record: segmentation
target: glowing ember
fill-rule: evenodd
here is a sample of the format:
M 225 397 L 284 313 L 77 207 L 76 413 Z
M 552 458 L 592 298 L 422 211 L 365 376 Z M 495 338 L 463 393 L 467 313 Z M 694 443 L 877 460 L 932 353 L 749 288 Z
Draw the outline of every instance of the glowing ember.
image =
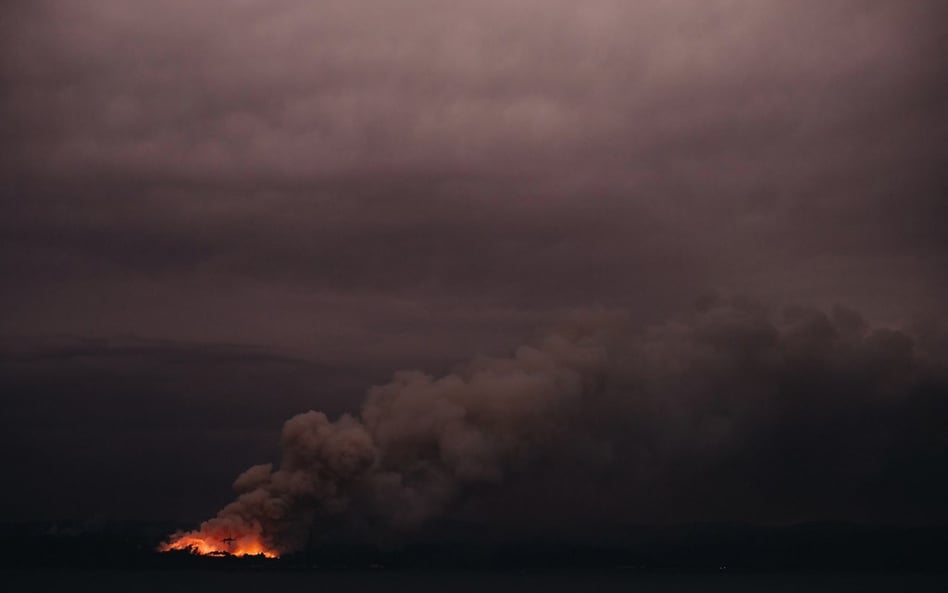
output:
M 199 532 L 190 532 L 182 534 L 176 534 L 170 541 L 163 544 L 159 547 L 159 551 L 164 552 L 176 550 L 185 550 L 197 555 L 228 556 L 263 556 L 267 558 L 279 558 L 279 553 L 265 545 L 256 534 L 239 537 L 228 537 L 220 538 L 203 534 Z

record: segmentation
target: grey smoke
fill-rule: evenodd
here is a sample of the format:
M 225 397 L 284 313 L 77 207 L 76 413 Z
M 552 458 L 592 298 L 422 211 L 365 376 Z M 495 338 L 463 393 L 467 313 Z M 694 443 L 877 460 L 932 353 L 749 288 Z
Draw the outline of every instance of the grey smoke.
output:
M 941 498 L 948 493 L 944 472 L 948 458 L 948 441 L 942 429 L 948 419 L 948 340 L 938 328 L 898 329 L 872 327 L 855 312 L 838 306 L 829 313 L 800 307 L 776 311 L 744 299 L 707 299 L 682 318 L 639 331 L 628 327 L 621 314 L 605 311 L 577 314 L 541 338 L 506 357 L 478 357 L 440 378 L 417 371 L 399 371 L 389 383 L 371 388 L 359 414 L 332 419 L 312 410 L 289 419 L 283 428 L 281 463 L 252 466 L 233 484 L 239 497 L 201 527 L 206 534 L 255 533 L 282 550 L 298 547 L 323 518 L 354 514 L 397 529 L 409 529 L 454 511 L 501 517 L 505 505 L 526 496 L 525 520 L 552 522 L 602 515 L 618 520 L 733 519 L 780 521 L 826 518 L 914 520 L 946 517 Z

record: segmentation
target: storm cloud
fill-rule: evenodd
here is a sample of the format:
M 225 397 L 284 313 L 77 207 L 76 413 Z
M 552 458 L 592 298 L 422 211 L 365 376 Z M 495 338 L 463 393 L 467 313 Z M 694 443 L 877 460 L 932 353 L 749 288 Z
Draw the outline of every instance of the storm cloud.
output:
M 450 6 L 435 2 L 363 3 L 160 2 L 148 5 L 108 2 L 12 2 L 4 9 L 3 96 L 3 270 L 18 281 L 4 292 L 4 326 L 8 332 L 133 332 L 164 337 L 286 344 L 327 355 L 332 346 L 298 329 L 297 319 L 329 324 L 327 307 L 347 340 L 360 341 L 355 327 L 366 314 L 417 326 L 411 307 L 440 316 L 460 307 L 466 317 L 515 316 L 598 304 L 622 306 L 658 320 L 709 288 L 756 292 L 793 302 L 845 302 L 894 321 L 917 310 L 939 310 L 944 294 L 943 171 L 944 48 L 937 28 L 940 2 L 701 2 L 481 3 Z M 265 318 L 245 314 L 256 307 L 272 310 Z

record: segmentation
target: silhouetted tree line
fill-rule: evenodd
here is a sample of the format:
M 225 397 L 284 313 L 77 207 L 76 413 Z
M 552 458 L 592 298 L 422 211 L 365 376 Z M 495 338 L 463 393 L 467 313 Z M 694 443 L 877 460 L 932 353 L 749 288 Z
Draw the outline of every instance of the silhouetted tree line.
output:
M 468 535 L 459 524 L 429 538 L 417 536 L 410 541 L 377 543 L 317 538 L 304 549 L 273 561 L 260 557 L 202 557 L 183 551 L 159 553 L 154 550 L 168 532 L 168 524 L 123 524 L 91 529 L 66 528 L 36 523 L 0 525 L 0 563 L 6 569 L 104 568 L 130 569 L 379 570 L 619 570 L 669 572 L 733 571 L 738 572 L 827 570 L 948 571 L 948 528 L 873 526 L 842 524 L 806 524 L 781 528 L 744 525 L 698 525 L 663 527 L 631 527 L 608 543 L 592 543 L 539 537 L 491 541 L 473 527 Z

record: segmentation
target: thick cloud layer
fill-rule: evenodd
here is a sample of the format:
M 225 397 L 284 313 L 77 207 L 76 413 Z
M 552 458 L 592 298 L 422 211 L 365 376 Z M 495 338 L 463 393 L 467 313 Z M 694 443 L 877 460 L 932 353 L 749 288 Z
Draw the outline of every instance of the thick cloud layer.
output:
M 450 513 L 481 513 L 488 522 L 526 521 L 540 528 L 605 517 L 615 521 L 747 520 L 777 522 L 822 519 L 929 521 L 948 519 L 942 502 L 948 493 L 948 441 L 942 428 L 948 420 L 948 336 L 938 332 L 917 333 L 869 326 L 857 313 L 839 306 L 830 313 L 800 308 L 774 313 L 757 304 L 740 300 L 704 301 L 693 315 L 638 333 L 622 330 L 614 314 L 580 314 L 546 337 L 503 358 L 478 358 L 439 378 L 416 371 L 398 372 L 390 383 L 371 388 L 358 417 L 344 415 L 334 421 L 313 410 L 289 419 L 283 428 L 281 463 L 253 466 L 235 480 L 238 499 L 201 527 L 200 535 L 218 538 L 260 537 L 278 549 L 293 549 L 332 515 L 353 515 L 370 524 L 406 529 Z
M 444 351 L 457 358 L 507 345 L 539 316 L 597 304 L 628 308 L 637 318 L 659 320 L 709 288 L 760 293 L 791 302 L 847 302 L 888 321 L 912 311 L 940 312 L 946 296 L 942 159 L 945 93 L 942 1 L 728 2 L 440 2 L 165 1 L 146 4 L 110 1 L 3 3 L 2 96 L 0 270 L 16 280 L 2 292 L 0 328 L 10 334 L 142 335 L 194 341 L 259 343 L 344 362 L 370 357 L 408 364 Z

